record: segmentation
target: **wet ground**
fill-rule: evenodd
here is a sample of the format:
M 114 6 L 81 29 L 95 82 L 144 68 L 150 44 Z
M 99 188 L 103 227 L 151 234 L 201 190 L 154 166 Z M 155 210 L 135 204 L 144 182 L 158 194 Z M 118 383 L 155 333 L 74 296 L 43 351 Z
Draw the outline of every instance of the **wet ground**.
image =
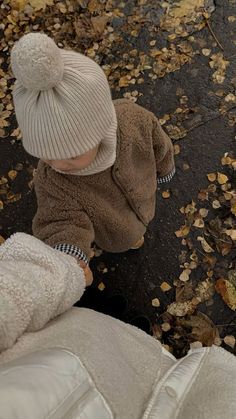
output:
M 99 257 L 95 257 L 92 263 L 95 279 L 93 287 L 97 288 L 102 281 L 106 288 L 99 293 L 105 295 L 123 294 L 129 303 L 120 318 L 128 322 L 136 313 L 142 313 L 149 317 L 152 323 L 158 322 L 158 316 L 164 312 L 167 305 L 176 298 L 173 286 L 170 291 L 163 293 L 160 288 L 161 282 L 166 281 L 170 284 L 178 277 L 181 271 L 178 257 L 183 249 L 180 239 L 176 237 L 175 232 L 185 221 L 179 209 L 193 200 L 197 202 L 199 190 L 204 189 L 209 184 L 206 174 L 222 170 L 221 159 L 225 152 L 236 153 L 235 126 L 229 123 L 229 112 L 224 115 L 219 111 L 223 97 L 215 94 L 220 88 L 226 95 L 235 90 L 234 81 L 236 66 L 236 57 L 235 34 L 236 24 L 229 22 L 228 17 L 236 14 L 236 5 L 234 1 L 217 0 L 209 22 L 218 42 L 223 46 L 223 52 L 216 42 L 207 26 L 201 30 L 194 32 L 194 48 L 200 51 L 187 63 L 177 70 L 155 80 L 144 74 L 145 82 L 138 87 L 138 91 L 144 94 L 138 98 L 138 103 L 149 109 L 161 118 L 166 114 L 172 114 L 180 104 L 180 96 L 187 96 L 187 105 L 190 110 L 188 118 L 180 124 L 186 131 L 185 137 L 174 142 L 180 146 L 180 152 L 176 157 L 176 175 L 169 185 L 164 185 L 158 190 L 156 215 L 149 227 L 143 248 L 137 251 L 114 255 L 104 253 Z M 18 231 L 31 233 L 31 222 L 36 210 L 35 192 L 28 186 L 32 176 L 32 166 L 36 166 L 36 162 L 23 151 L 21 143 L 10 138 L 2 138 L 0 142 L 0 175 L 3 175 L 20 163 L 24 164 L 11 186 L 13 193 L 21 193 L 21 199 L 4 207 L 0 214 L 0 234 L 5 238 Z M 235 314 L 224 303 L 219 295 L 214 294 L 214 304 L 209 306 L 201 305 L 200 310 L 208 314 L 215 324 L 225 324 L 225 327 L 219 329 L 222 334 L 235 334 Z M 209 67 L 209 58 L 201 53 L 202 48 L 220 51 L 230 62 L 224 83 L 219 85 L 215 84 L 212 79 L 213 70 Z M 145 48 L 149 34 L 144 23 L 141 36 L 133 41 L 133 48 Z M 80 303 L 94 308 L 94 301 L 89 290 Z M 170 190 L 170 197 L 164 200 L 160 192 Z M 122 97 L 124 91 L 113 90 L 114 97 Z M 152 301 L 156 297 L 160 302 L 160 307 L 152 307 Z M 236 262 L 235 253 L 229 257 L 234 267 Z M 129 10 L 125 9 L 126 17 L 132 13 L 132 3 Z M 231 105 L 231 118 L 234 111 L 234 104 Z M 12 118 L 11 130 L 15 127 L 15 122 Z M 126 42 L 130 42 L 129 37 Z

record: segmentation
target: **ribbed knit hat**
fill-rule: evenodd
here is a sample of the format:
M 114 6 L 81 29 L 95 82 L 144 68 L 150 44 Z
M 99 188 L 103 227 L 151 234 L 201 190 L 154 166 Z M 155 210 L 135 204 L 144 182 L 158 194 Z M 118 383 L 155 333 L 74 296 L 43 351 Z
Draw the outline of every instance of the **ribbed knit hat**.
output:
M 99 155 L 92 172 L 104 170 L 113 164 L 115 159 L 117 120 L 107 79 L 102 69 L 91 59 L 79 53 L 59 49 L 53 40 L 44 34 L 31 33 L 22 37 L 15 45 L 12 50 L 11 61 L 13 72 L 17 80 L 15 86 L 13 94 L 16 116 L 23 135 L 23 145 L 27 152 L 41 159 L 54 160 L 72 158 L 83 154 L 101 144 Z

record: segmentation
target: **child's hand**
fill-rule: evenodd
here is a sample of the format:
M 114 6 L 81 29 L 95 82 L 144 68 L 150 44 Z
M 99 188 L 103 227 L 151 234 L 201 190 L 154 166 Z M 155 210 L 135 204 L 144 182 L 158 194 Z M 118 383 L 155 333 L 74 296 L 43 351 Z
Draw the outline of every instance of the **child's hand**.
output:
M 86 286 L 90 286 L 92 284 L 93 280 L 93 274 L 89 267 L 83 260 L 78 260 L 79 264 L 84 271 L 85 278 L 86 282 Z

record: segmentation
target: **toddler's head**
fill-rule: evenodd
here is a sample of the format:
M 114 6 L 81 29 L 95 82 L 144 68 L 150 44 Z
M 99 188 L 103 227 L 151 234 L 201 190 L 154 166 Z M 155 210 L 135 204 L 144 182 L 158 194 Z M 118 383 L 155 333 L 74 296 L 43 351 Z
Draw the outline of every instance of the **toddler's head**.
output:
M 30 154 L 43 160 L 57 171 L 73 174 L 87 175 L 99 172 L 113 165 L 116 154 L 116 135 L 117 121 L 108 83 L 103 71 L 94 61 L 79 53 L 59 49 L 53 40 L 44 34 L 31 33 L 22 37 L 13 48 L 11 56 L 12 69 L 16 78 L 16 82 L 13 94 L 16 116 L 23 135 L 23 146 Z

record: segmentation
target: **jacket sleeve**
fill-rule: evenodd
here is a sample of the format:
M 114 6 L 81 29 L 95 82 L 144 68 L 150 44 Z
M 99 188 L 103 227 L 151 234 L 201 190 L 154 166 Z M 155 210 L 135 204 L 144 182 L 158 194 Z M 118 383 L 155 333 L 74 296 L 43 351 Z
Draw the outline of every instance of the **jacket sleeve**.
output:
M 160 180 L 159 184 L 160 183 L 164 182 L 170 180 L 173 176 L 175 172 L 174 153 L 173 146 L 171 140 L 161 127 L 157 118 L 153 114 L 153 146 L 155 155 L 156 163 L 157 175 Z
M 91 245 L 94 240 L 94 231 L 92 222 L 84 210 L 80 208 L 78 203 L 64 196 L 64 203 L 61 202 L 62 197 L 54 196 L 47 191 L 46 187 L 38 182 L 36 182 L 35 187 L 37 198 L 38 207 L 37 212 L 33 221 L 33 232 L 36 237 L 53 247 L 66 253 L 77 256 L 77 253 L 85 256 L 89 261 L 91 252 Z M 65 201 L 69 203 L 65 208 Z M 79 259 L 84 259 L 83 257 L 79 257 Z M 72 252 L 76 249 L 75 253 Z

